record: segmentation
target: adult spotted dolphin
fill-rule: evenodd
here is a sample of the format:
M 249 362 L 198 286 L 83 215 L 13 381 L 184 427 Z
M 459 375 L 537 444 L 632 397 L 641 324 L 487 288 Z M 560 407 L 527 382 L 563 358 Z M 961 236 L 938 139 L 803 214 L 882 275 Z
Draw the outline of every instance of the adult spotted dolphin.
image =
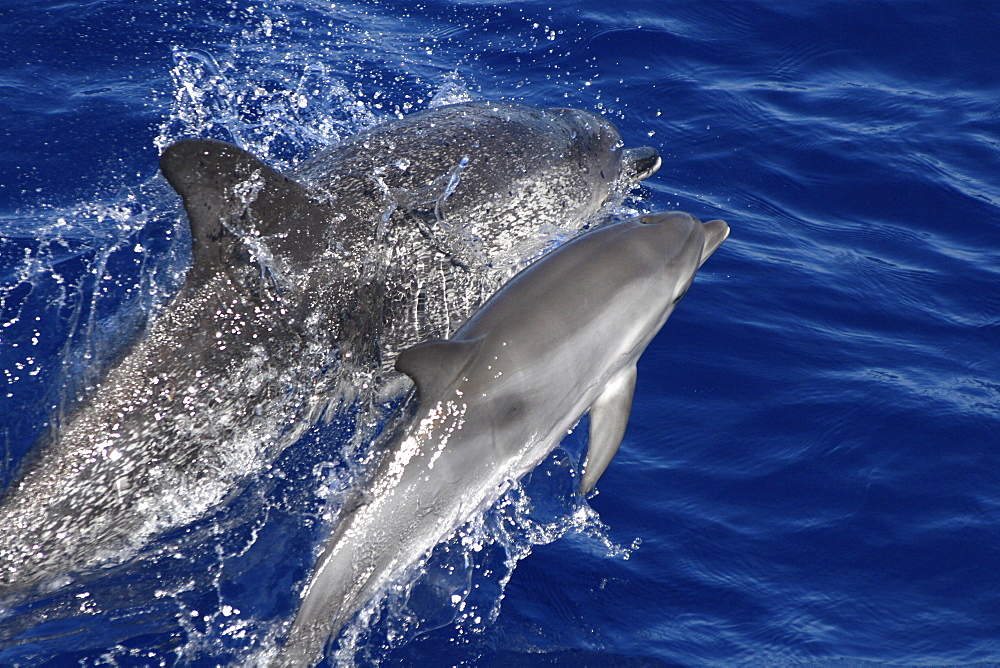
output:
M 182 287 L 145 334 L 39 445 L 34 460 L 0 505 L 0 597 L 37 585 L 55 586 L 78 571 L 124 559 L 156 533 L 200 517 L 297 439 L 333 401 L 350 401 L 359 388 L 381 384 L 398 350 L 430 336 L 445 336 L 553 235 L 552 227 L 579 228 L 660 164 L 653 149 L 622 150 L 619 132 L 605 118 L 582 111 L 537 108 L 511 103 L 477 102 L 432 109 L 386 123 L 321 152 L 285 176 L 236 146 L 214 140 L 185 140 L 168 147 L 160 158 L 162 174 L 182 197 L 191 229 L 193 260 Z
M 589 446 L 579 491 L 590 491 L 618 449 L 631 408 L 638 358 L 691 285 L 695 272 L 728 235 L 729 228 L 721 219 L 703 223 L 687 213 L 669 212 L 638 217 L 587 232 L 546 255 L 510 281 L 448 340 L 430 340 L 401 352 L 395 366 L 416 381 L 416 411 L 388 443 L 371 479 L 350 504 L 325 546 L 276 664 L 289 666 L 313 664 L 321 658 L 325 643 L 374 595 L 477 512 L 494 502 L 510 484 L 538 465 L 585 412 L 590 412 Z

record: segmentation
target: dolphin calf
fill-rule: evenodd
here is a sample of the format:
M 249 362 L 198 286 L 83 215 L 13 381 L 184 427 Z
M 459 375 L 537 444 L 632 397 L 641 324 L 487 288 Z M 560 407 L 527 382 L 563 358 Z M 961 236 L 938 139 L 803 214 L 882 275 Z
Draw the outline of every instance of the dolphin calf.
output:
M 387 437 L 383 453 L 366 485 L 349 501 L 302 594 L 302 602 L 275 663 L 285 666 L 313 664 L 322 658 L 324 646 L 367 601 L 479 511 L 495 502 L 510 485 L 538 465 L 585 412 L 590 412 L 589 445 L 579 491 L 589 493 L 619 447 L 629 414 L 636 378 L 636 361 L 691 285 L 696 270 L 726 238 L 730 229 L 721 219 L 703 223 L 687 213 L 669 212 L 638 217 L 586 232 L 543 257 L 512 279 L 448 339 L 429 340 L 402 351 L 395 364 L 416 382 L 415 397 L 409 399 L 410 418 Z
M 423 339 L 448 335 L 528 258 L 540 251 L 558 229 L 582 227 L 660 164 L 654 149 L 623 149 L 618 132 L 608 120 L 584 111 L 536 108 L 513 103 L 477 102 L 435 108 L 386 123 L 320 152 L 285 175 L 234 145 L 207 139 L 183 140 L 166 148 L 160 160 L 162 173 L 183 199 L 192 235 L 192 265 L 179 292 L 99 384 L 35 445 L 32 461 L 0 502 L 0 600 L 37 586 L 56 587 L 80 571 L 126 559 L 158 533 L 199 518 L 298 439 L 331 406 L 388 386 L 396 352 Z

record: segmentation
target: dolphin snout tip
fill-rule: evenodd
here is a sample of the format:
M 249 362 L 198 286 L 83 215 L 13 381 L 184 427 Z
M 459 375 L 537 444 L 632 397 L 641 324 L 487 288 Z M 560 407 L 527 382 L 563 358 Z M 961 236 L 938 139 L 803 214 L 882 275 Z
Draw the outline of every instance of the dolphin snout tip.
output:
M 625 170 L 637 181 L 644 180 L 656 172 L 660 168 L 662 161 L 657 150 L 654 147 L 645 147 L 631 148 L 623 151 L 622 159 Z

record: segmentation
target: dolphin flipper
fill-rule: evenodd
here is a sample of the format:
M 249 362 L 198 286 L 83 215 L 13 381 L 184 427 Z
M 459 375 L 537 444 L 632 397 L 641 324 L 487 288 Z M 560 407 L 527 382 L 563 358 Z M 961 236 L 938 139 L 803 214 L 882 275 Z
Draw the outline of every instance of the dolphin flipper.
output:
M 637 373 L 636 365 L 632 364 L 624 369 L 610 381 L 589 411 L 590 419 L 589 444 L 580 486 L 580 494 L 586 494 L 590 492 L 617 452 L 625 432 L 632 405 Z

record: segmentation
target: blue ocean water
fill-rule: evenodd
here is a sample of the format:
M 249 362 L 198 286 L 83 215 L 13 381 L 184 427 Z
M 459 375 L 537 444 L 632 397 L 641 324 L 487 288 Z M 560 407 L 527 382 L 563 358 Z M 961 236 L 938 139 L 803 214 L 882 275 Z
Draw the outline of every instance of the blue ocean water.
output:
M 159 149 L 183 135 L 234 140 L 280 167 L 392 114 L 464 97 L 597 109 L 618 124 L 627 145 L 655 145 L 665 162 L 625 206 L 644 211 L 676 208 L 730 222 L 731 237 L 700 271 L 692 289 L 640 362 L 633 416 L 621 450 L 589 501 L 574 496 L 571 471 L 583 456 L 585 423 L 523 484 L 469 529 L 475 551 L 454 540 L 387 600 L 368 624 L 355 624 L 332 661 L 365 665 L 960 665 L 1000 663 L 1000 158 L 1000 10 L 987 3 L 640 1 L 614 6 L 594 0 L 554 6 L 546 2 L 237 0 L 47 2 L 8 0 L 0 10 L 0 471 L 6 486 L 66 397 L 87 387 L 175 290 L 189 261 L 180 203 L 156 172 Z M 273 645 L 311 563 L 307 545 L 316 539 L 325 452 L 349 436 L 335 423 L 311 431 L 262 478 L 210 517 L 163 537 L 133 561 L 26 604 L 0 609 L 0 665 L 210 665 L 247 663 Z M 436 590 L 470 591 L 458 605 Z

